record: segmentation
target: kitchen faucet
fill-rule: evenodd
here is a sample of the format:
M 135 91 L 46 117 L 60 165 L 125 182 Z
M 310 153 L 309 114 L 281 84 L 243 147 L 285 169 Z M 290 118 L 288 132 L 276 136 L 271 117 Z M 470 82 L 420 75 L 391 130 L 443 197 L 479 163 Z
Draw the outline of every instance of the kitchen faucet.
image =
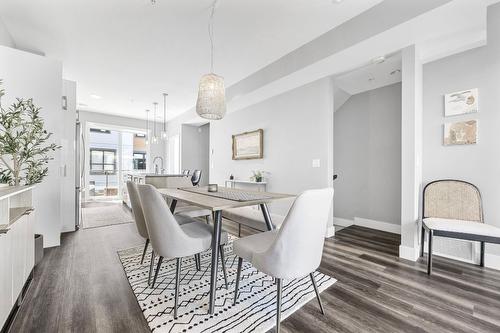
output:
M 161 174 L 165 173 L 164 172 L 164 161 L 162 157 L 160 156 L 156 156 L 155 158 L 154 156 L 153 162 L 155 173 L 155 174 L 159 174 L 158 165 L 156 164 L 156 160 L 159 159 L 160 159 L 161 163 Z

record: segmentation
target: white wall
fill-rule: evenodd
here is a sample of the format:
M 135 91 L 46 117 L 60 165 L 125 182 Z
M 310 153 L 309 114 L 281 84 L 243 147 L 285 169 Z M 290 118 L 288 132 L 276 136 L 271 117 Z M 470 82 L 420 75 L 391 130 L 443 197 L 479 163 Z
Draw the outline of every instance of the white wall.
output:
M 416 45 L 411 45 L 402 50 L 402 97 L 401 146 L 402 148 L 401 169 L 401 244 L 399 250 L 400 257 L 409 260 L 416 261 L 419 256 L 419 234 L 420 236 L 419 219 L 420 203 L 422 179 L 422 116 L 423 108 L 422 104 L 423 94 L 423 67 L 420 55 L 420 48 Z
M 1 18 L 0 19 L 0 45 L 11 47 L 15 47 L 15 44 L 9 32 L 6 27 Z
M 210 145 L 213 152 L 211 156 L 210 182 L 222 184 L 232 174 L 238 179 L 248 180 L 252 174 L 252 170 L 263 170 L 269 172 L 268 181 L 268 190 L 272 192 L 280 192 L 297 194 L 307 189 L 326 187 L 330 185 L 329 178 L 331 172 L 328 168 L 329 158 L 332 154 L 329 134 L 333 129 L 333 122 L 325 121 L 332 118 L 333 108 L 333 92 L 331 79 L 323 79 L 272 98 L 239 111 L 227 114 L 225 118 L 219 121 L 212 121 L 210 131 Z M 232 135 L 257 129 L 264 129 L 264 159 L 232 161 Z M 291 201 L 274 203 L 270 209 L 275 213 L 286 214 Z M 312 159 L 320 159 L 320 168 L 312 168 Z
M 202 171 L 202 177 L 200 183 L 201 187 L 209 183 L 209 174 L 210 170 L 209 167 L 210 135 L 210 124 L 206 124 L 201 126 L 184 125 L 182 126 L 181 147 L 181 170 L 187 169 L 191 171 L 198 169 Z
M 54 133 L 50 140 L 57 143 L 61 144 L 63 122 L 61 121 L 62 117 L 61 99 L 62 93 L 62 64 L 58 61 L 7 47 L 0 46 L 0 76 L 3 80 L 6 93 L 4 105 L 10 104 L 16 97 L 27 98 L 32 97 L 36 105 L 42 107 L 40 114 L 45 120 L 45 126 L 48 131 Z M 48 163 L 49 173 L 42 183 L 37 185 L 34 191 L 35 221 L 35 232 L 44 234 L 44 247 L 58 246 L 60 242 L 60 235 L 62 223 L 60 215 L 60 191 L 61 177 L 60 173 L 61 159 L 60 150 L 51 155 L 55 158 Z
M 500 227 L 500 212 L 498 205 L 500 198 L 500 159 L 498 134 L 500 125 L 500 4 L 488 8 L 488 42 L 486 46 L 456 55 L 428 64 L 424 66 L 424 74 L 423 179 L 425 183 L 436 179 L 449 178 L 466 180 L 478 186 L 482 193 L 484 208 L 485 222 Z M 479 88 L 479 113 L 455 117 L 444 118 L 443 94 L 472 88 Z M 450 121 L 459 121 L 467 119 L 478 119 L 479 142 L 475 145 L 443 147 L 443 123 Z M 486 248 L 487 254 L 500 255 L 500 246 L 488 244 Z M 487 255 L 486 260 L 486 265 L 492 262 L 493 258 Z M 500 260 L 497 265 L 500 269 Z
M 339 177 L 335 183 L 335 217 L 352 220 L 356 217 L 384 222 L 399 225 L 401 215 L 401 83 L 391 85 L 351 96 L 334 114 L 334 168 Z
M 61 208 L 62 232 L 69 232 L 75 230 L 75 188 L 76 184 L 75 173 L 75 153 L 76 111 L 76 82 L 63 80 L 63 90 L 62 95 L 67 97 L 67 110 L 63 110 L 61 115 L 64 126 L 61 126 L 61 158 L 63 169 L 61 184 Z

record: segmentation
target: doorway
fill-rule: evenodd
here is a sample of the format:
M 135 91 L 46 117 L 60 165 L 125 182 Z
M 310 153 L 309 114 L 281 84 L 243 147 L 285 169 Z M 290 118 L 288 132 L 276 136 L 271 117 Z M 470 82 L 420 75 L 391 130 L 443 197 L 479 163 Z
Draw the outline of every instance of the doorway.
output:
M 210 173 L 210 123 L 205 123 L 203 124 L 183 124 L 181 131 L 181 164 L 182 170 L 189 170 L 191 174 L 195 170 L 201 170 L 201 179 L 199 185 L 202 186 L 208 185 Z
M 355 225 L 400 234 L 401 226 L 401 137 L 402 97 L 401 74 L 402 59 L 400 54 L 396 54 L 378 63 L 373 63 L 334 78 L 334 169 L 339 178 L 335 181 L 334 224 L 340 227 Z
M 128 174 L 146 172 L 149 159 L 149 147 L 146 143 L 146 132 L 142 130 L 103 124 L 86 123 L 85 156 L 83 166 L 85 193 L 82 205 L 82 222 L 83 228 L 90 228 L 123 223 L 129 223 L 133 221 L 130 211 L 122 204 L 123 192 L 126 186 L 124 180 Z

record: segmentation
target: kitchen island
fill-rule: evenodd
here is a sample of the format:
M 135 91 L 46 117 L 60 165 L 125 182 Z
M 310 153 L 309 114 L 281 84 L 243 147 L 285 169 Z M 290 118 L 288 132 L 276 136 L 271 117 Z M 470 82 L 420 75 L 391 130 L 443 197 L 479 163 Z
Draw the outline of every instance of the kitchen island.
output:
M 132 181 L 138 184 L 148 184 L 152 185 L 157 188 L 173 188 L 186 187 L 191 186 L 191 176 L 180 174 L 166 174 L 144 173 L 131 172 L 124 174 L 123 178 L 122 191 L 122 195 L 123 203 L 127 205 L 130 209 L 131 205 L 128 196 L 126 181 Z

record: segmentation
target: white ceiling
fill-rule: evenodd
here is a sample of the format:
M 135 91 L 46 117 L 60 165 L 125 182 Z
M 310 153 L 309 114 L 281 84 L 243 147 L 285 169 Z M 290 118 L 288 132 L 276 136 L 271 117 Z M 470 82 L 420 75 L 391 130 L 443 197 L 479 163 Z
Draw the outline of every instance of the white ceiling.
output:
M 158 0 L 155 6 L 147 0 L 1 0 L 0 5 L 0 15 L 18 48 L 40 52 L 63 62 L 64 78 L 78 82 L 78 102 L 88 105 L 82 109 L 140 118 L 145 118 L 144 108 L 152 108 L 152 101 L 162 102 L 161 92 L 169 92 L 169 119 L 192 107 L 195 103 L 199 76 L 209 71 L 209 47 L 207 33 L 208 12 L 212 0 Z M 220 0 L 215 19 L 215 72 L 225 77 L 227 87 L 309 41 L 382 1 L 380 0 L 345 0 L 339 4 L 331 0 Z M 99 95 L 102 99 L 95 99 L 90 95 Z
M 335 77 L 335 82 L 336 86 L 351 95 L 357 94 L 382 87 L 402 81 L 401 68 L 402 62 L 401 53 L 398 53 L 387 58 L 381 63 L 371 63 L 365 66 L 340 75 Z

